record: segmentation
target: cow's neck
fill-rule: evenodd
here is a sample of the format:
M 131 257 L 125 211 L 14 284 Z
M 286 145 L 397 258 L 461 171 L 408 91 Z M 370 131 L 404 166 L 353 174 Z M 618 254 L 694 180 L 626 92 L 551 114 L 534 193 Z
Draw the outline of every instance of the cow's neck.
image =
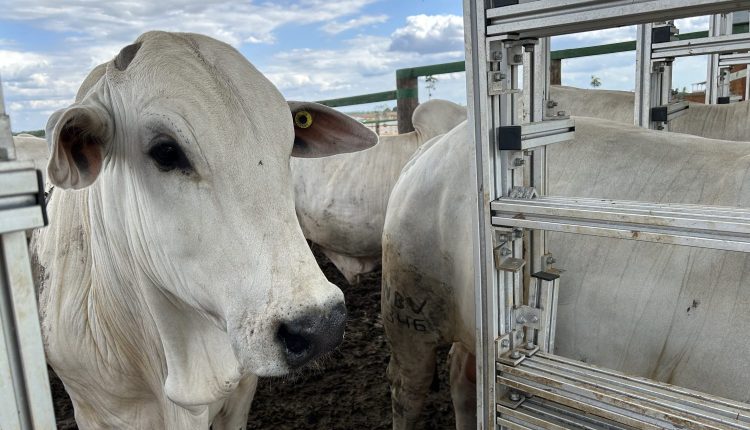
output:
M 159 400 L 166 405 L 163 413 L 174 416 L 165 420 L 197 419 L 206 422 L 210 419 L 208 405 L 223 400 L 233 391 L 241 376 L 226 334 L 190 308 L 172 300 L 148 281 L 148 277 L 140 272 L 133 256 L 122 250 L 126 244 L 114 242 L 116 238 L 104 226 L 96 184 L 87 191 L 55 191 L 49 204 L 51 225 L 40 233 L 35 247 L 41 282 L 40 305 L 47 344 L 48 359 L 71 391 L 87 393 L 87 402 L 99 402 L 102 393 L 90 396 L 92 383 L 114 397 L 122 393 L 141 398 L 158 397 L 148 407 L 158 407 Z M 136 404 L 133 414 L 143 413 Z M 105 400 L 99 409 L 108 409 Z M 168 398 L 186 409 L 173 405 Z M 98 369 L 98 375 L 90 369 Z
M 140 367 L 139 373 L 162 373 L 160 363 L 149 363 L 144 360 L 144 348 L 154 348 L 145 339 L 159 339 L 148 334 L 155 333 L 155 327 L 136 284 L 124 276 L 118 265 L 113 262 L 103 238 L 101 221 L 92 216 L 95 194 L 87 190 L 77 191 L 55 190 L 48 206 L 50 224 L 42 233 L 35 248 L 41 276 L 40 291 L 40 306 L 51 364 L 62 373 L 80 366 L 81 357 L 95 357 L 102 372 L 119 373 L 126 372 L 132 374 L 134 365 Z M 147 355 L 158 357 L 158 347 Z M 59 332 L 52 335 L 48 330 L 53 327 Z M 144 391 L 155 388 L 143 386 Z

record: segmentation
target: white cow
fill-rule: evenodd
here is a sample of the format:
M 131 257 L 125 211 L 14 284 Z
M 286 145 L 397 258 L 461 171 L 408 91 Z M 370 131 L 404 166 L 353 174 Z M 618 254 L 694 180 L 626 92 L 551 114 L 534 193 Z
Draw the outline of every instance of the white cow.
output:
M 717 105 L 708 105 L 697 103 L 690 103 L 690 107 L 685 115 L 677 118 L 670 123 L 670 131 L 715 139 L 742 141 L 750 141 L 750 128 L 747 123 L 750 116 L 750 102 L 744 101 L 736 103 Z M 564 110 L 573 115 L 605 119 L 629 124 L 633 124 L 634 112 L 634 93 L 622 91 L 582 89 L 563 86 L 552 86 L 550 90 L 550 97 L 558 103 L 556 110 Z
M 230 46 L 204 36 L 184 33 L 148 32 L 120 52 L 114 60 L 95 69 L 83 85 L 75 104 L 54 113 L 46 126 L 50 152 L 47 177 L 54 186 L 48 206 L 50 226 L 35 233 L 32 247 L 47 360 L 62 380 L 72 400 L 80 428 L 244 429 L 258 376 L 284 375 L 337 346 L 343 335 L 345 312 L 342 292 L 323 277 L 305 241 L 294 211 L 289 155 L 313 157 L 361 149 L 375 145 L 377 137 L 355 121 L 324 106 L 286 101 L 270 82 Z
M 46 167 L 49 153 L 46 140 L 26 133 L 13 136 L 14 144 L 17 151 L 17 157 L 19 160 L 32 161 L 35 168 L 41 170 L 42 172 L 46 171 Z
M 450 102 L 441 100 L 432 100 L 418 106 L 413 115 L 415 131 L 397 136 L 383 136 L 375 147 L 360 152 L 315 159 L 292 159 L 292 166 L 295 188 L 295 204 L 299 220 L 306 238 L 319 245 L 325 254 L 351 283 L 355 282 L 357 275 L 371 271 L 381 260 L 381 236 L 388 198 L 401 170 L 420 145 L 435 136 L 445 133 L 467 118 L 465 108 Z
M 560 355 L 745 402 L 750 401 L 750 362 L 736 358 L 750 355 L 750 312 L 750 259 L 745 254 L 575 235 L 549 233 L 547 245 L 565 272 L 561 278 L 556 345 Z M 432 380 L 436 347 L 454 343 L 451 382 L 458 428 L 475 428 L 474 363 L 468 352 L 475 351 L 472 228 L 476 205 L 469 165 L 475 152 L 465 123 L 424 146 L 419 155 L 406 166 L 391 194 L 384 228 L 382 315 L 392 351 L 388 374 L 392 389 L 394 428 L 412 428 L 418 420 L 423 401 Z M 737 206 L 750 206 L 750 143 L 713 140 L 673 133 L 651 131 L 603 120 L 577 118 L 576 141 L 549 146 L 550 194 L 558 195 Z

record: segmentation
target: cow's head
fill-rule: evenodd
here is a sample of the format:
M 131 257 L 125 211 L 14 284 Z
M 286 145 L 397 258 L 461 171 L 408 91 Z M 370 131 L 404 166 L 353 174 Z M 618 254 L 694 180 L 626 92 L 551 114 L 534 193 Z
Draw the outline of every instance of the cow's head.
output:
M 294 212 L 289 156 L 316 157 L 368 148 L 377 142 L 377 137 L 357 122 L 326 107 L 310 103 L 287 103 L 275 87 L 231 46 L 200 35 L 150 32 L 123 49 L 114 60 L 96 69 L 85 83 L 75 104 L 52 115 L 46 129 L 51 152 L 48 170 L 50 182 L 63 189 L 88 189 L 94 265 L 114 285 L 136 285 L 132 290 L 142 294 L 158 329 L 165 355 L 167 396 L 183 405 L 198 405 L 214 400 L 231 391 L 240 377 L 247 373 L 267 376 L 284 374 L 338 345 L 343 336 L 345 309 L 342 292 L 323 277 L 305 241 Z

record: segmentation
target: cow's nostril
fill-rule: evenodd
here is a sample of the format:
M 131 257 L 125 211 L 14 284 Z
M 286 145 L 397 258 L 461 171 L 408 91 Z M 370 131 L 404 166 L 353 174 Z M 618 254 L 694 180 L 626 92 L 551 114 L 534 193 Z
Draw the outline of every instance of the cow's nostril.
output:
M 302 335 L 292 332 L 286 324 L 282 324 L 279 329 L 278 336 L 283 343 L 287 351 L 293 355 L 300 355 L 305 353 L 310 348 L 310 342 Z
M 346 317 L 346 308 L 342 302 L 331 307 L 327 314 L 319 310 L 312 311 L 301 317 L 290 321 L 282 322 L 279 326 L 277 333 L 277 338 L 283 346 L 283 350 L 288 364 L 292 367 L 299 367 L 321 355 L 333 349 L 342 341 Z

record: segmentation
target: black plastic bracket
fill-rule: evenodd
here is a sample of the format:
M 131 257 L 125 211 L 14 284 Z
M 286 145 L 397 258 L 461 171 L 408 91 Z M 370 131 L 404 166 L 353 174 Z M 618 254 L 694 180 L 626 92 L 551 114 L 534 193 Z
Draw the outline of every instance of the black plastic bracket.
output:
M 520 125 L 512 125 L 510 126 L 502 126 L 498 128 L 498 140 L 499 150 L 522 150 L 521 141 L 521 136 L 522 130 Z
M 668 113 L 667 106 L 660 106 L 651 108 L 651 122 L 666 122 L 668 119 Z
M 652 43 L 662 43 L 671 42 L 672 38 L 671 26 L 660 26 L 652 29 Z
M 491 3 L 491 7 L 494 8 L 520 4 L 519 3 L 519 0 L 492 0 Z
M 46 209 L 45 186 L 41 170 L 37 169 L 35 171 L 36 173 L 38 186 L 37 199 L 36 197 L 37 203 L 41 208 L 44 226 L 48 226 L 49 224 L 48 215 Z
M 542 271 L 533 274 L 530 276 L 546 281 L 553 281 L 559 278 L 560 276 L 556 274 Z

